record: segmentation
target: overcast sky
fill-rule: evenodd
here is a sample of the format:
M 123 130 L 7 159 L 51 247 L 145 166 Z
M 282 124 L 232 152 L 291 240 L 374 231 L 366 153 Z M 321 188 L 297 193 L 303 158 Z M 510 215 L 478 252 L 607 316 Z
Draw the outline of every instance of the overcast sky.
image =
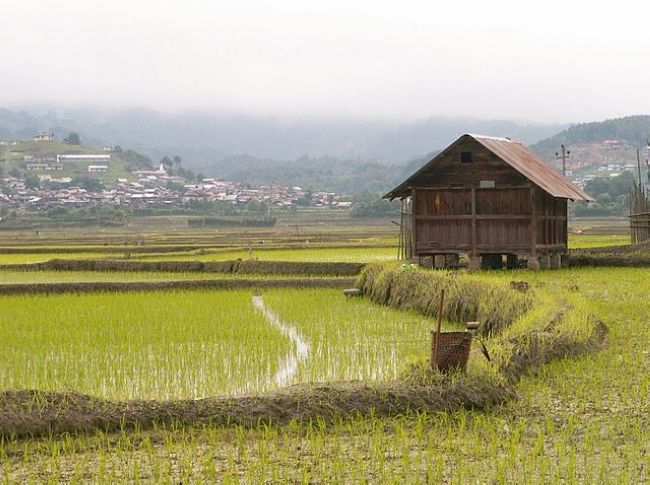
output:
M 551 121 L 585 121 L 650 112 L 650 2 L 637 0 L 599 1 L 480 1 L 284 0 L 184 1 L 142 0 L 2 0 L 0 11 L 0 106 L 42 103 L 52 107 L 86 105 L 125 107 L 144 106 L 163 110 L 194 109 L 219 110 L 278 117 L 348 117 L 404 120 L 437 116 L 463 116 Z

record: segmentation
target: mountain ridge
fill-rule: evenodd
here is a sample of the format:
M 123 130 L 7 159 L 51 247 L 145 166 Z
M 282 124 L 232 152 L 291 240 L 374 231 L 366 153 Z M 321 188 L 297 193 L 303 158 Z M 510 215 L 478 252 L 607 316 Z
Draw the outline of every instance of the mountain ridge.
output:
M 172 114 L 146 109 L 114 110 L 87 108 L 61 110 L 31 110 L 13 111 L 0 108 L 0 137 L 25 137 L 42 130 L 53 131 L 60 139 L 71 131 L 79 132 L 86 143 L 98 147 L 104 144 L 128 146 L 148 155 L 155 160 L 170 154 L 179 154 L 189 166 L 199 169 L 229 157 L 246 155 L 259 159 L 285 161 L 293 161 L 305 156 L 314 158 L 331 157 L 361 162 L 402 163 L 445 146 L 466 131 L 508 136 L 529 144 L 556 133 L 568 125 L 527 123 L 502 120 L 479 120 L 468 118 L 432 118 L 406 122 L 368 121 L 348 119 L 334 120 L 284 120 L 241 115 L 215 114 L 192 112 Z

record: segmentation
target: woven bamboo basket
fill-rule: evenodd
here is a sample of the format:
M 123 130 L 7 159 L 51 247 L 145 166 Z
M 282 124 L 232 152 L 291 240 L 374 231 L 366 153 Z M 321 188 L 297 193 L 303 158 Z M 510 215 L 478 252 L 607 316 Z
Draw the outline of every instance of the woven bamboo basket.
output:
M 442 372 L 449 372 L 453 370 L 457 370 L 466 371 L 470 350 L 472 338 L 471 332 L 443 332 L 437 335 L 438 341 L 437 358 L 435 362 L 433 357 L 436 340 L 436 332 L 433 332 L 432 345 L 432 360 L 431 365 L 433 369 L 437 369 Z

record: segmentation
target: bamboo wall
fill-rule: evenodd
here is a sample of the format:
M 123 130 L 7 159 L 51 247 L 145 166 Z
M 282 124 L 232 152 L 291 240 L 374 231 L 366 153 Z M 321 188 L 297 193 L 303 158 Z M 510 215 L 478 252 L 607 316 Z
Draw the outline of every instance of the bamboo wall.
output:
M 630 219 L 631 241 L 634 244 L 650 241 L 650 194 L 637 185 L 635 185 L 632 190 L 630 197 Z

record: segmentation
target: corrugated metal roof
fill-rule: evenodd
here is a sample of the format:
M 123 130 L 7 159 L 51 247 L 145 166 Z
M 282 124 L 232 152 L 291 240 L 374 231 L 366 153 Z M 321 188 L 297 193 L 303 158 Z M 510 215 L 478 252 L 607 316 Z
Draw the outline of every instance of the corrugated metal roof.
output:
M 521 143 L 508 138 L 492 137 L 483 135 L 465 134 L 396 188 L 383 197 L 392 199 L 402 197 L 413 179 L 433 166 L 437 160 L 441 157 L 452 147 L 467 137 L 472 138 L 501 159 L 532 182 L 554 197 L 593 202 L 593 198 L 576 186 L 532 152 Z

